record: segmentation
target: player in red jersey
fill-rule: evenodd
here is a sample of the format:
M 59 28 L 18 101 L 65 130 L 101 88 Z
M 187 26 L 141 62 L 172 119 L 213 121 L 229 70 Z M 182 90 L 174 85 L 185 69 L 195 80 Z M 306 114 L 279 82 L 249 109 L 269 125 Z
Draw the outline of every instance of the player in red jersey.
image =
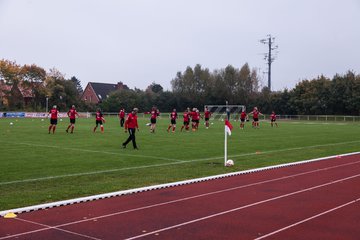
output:
M 190 115 L 189 111 L 187 108 L 183 114 L 183 126 L 181 128 L 181 132 L 185 126 L 185 130 L 188 131 L 189 131 Z
M 271 127 L 273 127 L 274 123 L 277 128 L 278 126 L 278 125 L 276 121 L 276 115 L 274 111 L 273 110 L 271 116 L 270 114 Z
M 125 111 L 123 107 L 121 110 L 120 108 L 119 114 L 120 126 L 123 127 L 124 126 L 125 118 Z
M 253 123 L 252 123 L 254 128 L 259 128 L 259 115 L 264 115 L 260 112 L 259 112 L 257 107 L 254 107 L 253 111 L 248 114 L 249 115 L 253 115 Z
M 101 131 L 103 134 L 104 130 L 103 123 L 105 123 L 105 118 L 104 118 L 102 113 L 100 109 L 97 109 L 97 111 L 95 115 L 96 121 L 96 125 L 93 130 L 93 132 L 95 132 L 98 126 L 99 124 L 100 126 Z
M 205 107 L 204 115 L 205 119 L 206 130 L 207 129 L 209 128 L 209 120 L 211 116 L 211 112 L 209 111 L 207 107 Z
M 157 118 L 160 114 L 158 109 L 156 107 L 152 107 L 152 109 L 150 113 L 151 114 L 150 119 L 151 124 L 150 127 L 150 132 L 152 133 L 156 132 L 155 131 L 156 126 Z
M 54 134 L 56 129 L 57 121 L 59 114 L 59 112 L 56 105 L 54 105 L 52 109 L 49 111 L 50 119 L 50 125 L 48 129 L 48 132 L 50 135 L 51 129 L 53 134 Z
M 177 109 L 173 109 L 173 110 L 170 114 L 170 119 L 171 123 L 169 125 L 167 129 L 167 131 L 168 133 L 170 129 L 172 126 L 172 130 L 173 134 L 175 132 L 176 124 L 176 120 L 178 117 L 176 110 Z
M 74 129 L 76 116 L 79 117 L 79 115 L 76 110 L 75 105 L 72 105 L 72 106 L 67 113 L 68 116 L 70 120 L 70 123 L 67 128 L 66 131 L 68 134 L 68 130 L 70 129 L 71 126 L 71 134 L 73 133 Z
M 240 115 L 240 122 L 241 120 L 240 125 L 240 129 L 244 129 L 245 122 L 247 117 L 247 115 L 244 109 L 243 109 Z
M 197 122 L 199 122 L 199 120 L 197 118 L 198 116 L 196 112 L 196 108 L 193 108 L 190 114 L 191 118 L 192 126 L 192 131 L 196 131 Z
M 128 114 L 127 118 L 125 122 L 125 132 L 129 131 L 129 136 L 128 138 L 122 145 L 123 148 L 126 148 L 126 145 L 132 140 L 133 148 L 137 150 L 138 149 L 137 147 L 135 135 L 136 129 L 139 131 L 139 129 L 137 119 L 137 115 L 138 109 L 136 108 L 134 108 L 132 112 Z

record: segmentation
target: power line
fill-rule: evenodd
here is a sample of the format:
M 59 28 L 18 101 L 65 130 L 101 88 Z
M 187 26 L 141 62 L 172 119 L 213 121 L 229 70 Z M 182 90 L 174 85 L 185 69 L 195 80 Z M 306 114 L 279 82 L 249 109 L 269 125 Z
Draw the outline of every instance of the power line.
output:
M 278 49 L 278 45 L 276 45 L 274 46 L 275 41 L 275 37 L 272 37 L 270 34 L 266 36 L 268 37 L 260 40 L 261 43 L 269 45 L 268 46 L 268 52 L 266 53 L 264 53 L 264 60 L 266 60 L 268 65 L 268 87 L 271 92 L 271 65 L 272 63 L 275 59 L 276 55 L 272 54 L 272 51 Z

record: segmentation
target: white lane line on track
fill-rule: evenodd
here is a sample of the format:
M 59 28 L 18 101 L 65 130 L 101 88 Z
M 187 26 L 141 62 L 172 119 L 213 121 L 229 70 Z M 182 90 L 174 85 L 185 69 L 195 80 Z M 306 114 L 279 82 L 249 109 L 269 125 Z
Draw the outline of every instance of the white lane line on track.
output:
M 236 208 L 225 211 L 210 215 L 199 218 L 189 221 L 174 225 L 164 228 L 159 229 L 143 234 L 131 237 L 126 239 L 127 240 L 131 240 L 140 238 L 151 235 L 169 230 L 187 225 L 205 220 L 238 211 L 247 208 L 255 206 L 280 199 L 298 194 L 324 187 L 341 182 L 355 178 L 360 177 L 360 173 L 346 178 L 340 179 L 323 184 L 308 188 L 290 193 L 257 202 Z
M 336 207 L 323 212 L 315 215 L 311 217 L 307 218 L 295 223 L 285 227 L 272 232 L 255 239 L 253 240 L 260 240 L 276 234 L 296 226 L 314 219 L 332 212 L 347 206 L 355 203 L 360 200 L 360 198 L 354 200 L 338 206 Z
M 90 221 L 111 217 L 118 215 L 139 211 L 152 208 L 171 204 L 190 200 L 194 199 L 222 193 L 240 189 L 254 186 L 273 182 L 301 176 L 318 172 L 325 171 L 333 169 L 351 165 L 360 163 L 360 161 L 355 162 L 343 164 L 335 166 L 318 169 L 306 172 L 291 175 L 273 179 L 254 183 L 249 184 L 231 188 L 215 191 L 193 196 L 182 198 L 170 201 L 155 204 L 137 208 L 122 211 L 90 218 L 80 220 L 66 223 L 50 227 L 42 228 L 37 230 L 21 233 L 15 236 L 20 236 L 29 234 L 37 232 L 44 231 L 54 228 L 59 228 L 77 224 Z M 41 227 L 42 225 L 40 222 L 39 224 Z M 35 224 L 37 222 L 31 222 Z M 0 238 L 1 240 L 6 238 Z
M 31 221 L 23 219 L 17 218 L 15 218 L 15 220 L 30 223 L 35 225 L 39 225 L 45 227 L 49 230 L 56 230 L 67 233 L 73 235 L 80 236 L 88 239 L 97 240 L 101 240 L 101 239 L 90 236 L 83 234 L 82 234 L 67 230 L 56 227 L 56 226 L 54 227 L 47 225 Z M 3 237 L 0 238 L 1 239 L 16 238 L 20 236 L 22 236 L 22 234 L 14 234 L 16 235 L 11 235 Z M 37 230 L 32 231 L 32 233 L 35 233 L 43 230 L 39 229 L 39 231 Z
M 165 158 L 159 158 L 150 156 L 150 158 L 159 159 L 170 161 L 175 161 L 171 163 L 155 164 L 133 167 L 123 168 L 104 170 L 79 173 L 68 174 L 51 176 L 38 178 L 34 178 L 18 180 L 4 182 L 0 182 L 0 186 L 2 185 L 6 185 L 20 183 L 41 181 L 60 178 L 73 177 L 89 175 L 93 175 L 105 173 L 109 173 L 122 171 L 129 170 L 144 169 L 148 168 L 157 167 L 169 166 L 188 163 L 223 159 L 223 156 L 219 157 L 203 158 L 199 159 L 187 160 L 180 160 Z M 301 150 L 320 147 L 334 146 L 339 145 L 350 144 L 355 143 L 359 143 L 360 141 L 351 141 L 347 142 L 319 145 L 304 147 L 293 148 L 274 150 L 265 151 L 258 153 L 259 152 L 251 153 L 247 153 L 235 155 L 229 155 L 229 157 L 243 157 L 248 156 L 281 152 Z M 64 148 L 53 146 L 54 147 L 63 149 L 81 151 L 103 153 L 107 154 L 122 155 L 114 152 L 107 152 L 87 150 L 82 149 L 70 148 Z M 46 147 L 46 145 L 34 145 L 37 146 Z M 142 155 L 135 155 L 134 156 L 143 157 Z M 31 144 L 23 143 L 21 144 L 29 145 Z M 133 156 L 133 155 L 126 155 L 129 156 Z

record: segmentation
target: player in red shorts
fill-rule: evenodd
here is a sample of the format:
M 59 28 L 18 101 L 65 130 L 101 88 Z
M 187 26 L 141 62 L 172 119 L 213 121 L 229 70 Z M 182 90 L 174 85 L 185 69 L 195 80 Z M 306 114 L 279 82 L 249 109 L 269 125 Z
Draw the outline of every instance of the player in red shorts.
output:
M 254 107 L 253 111 L 248 114 L 249 115 L 253 115 L 253 123 L 252 123 L 254 128 L 259 128 L 259 115 L 264 115 L 260 112 L 259 112 L 257 107 Z
M 244 109 L 243 109 L 240 115 L 240 129 L 244 129 L 244 127 L 247 115 Z
M 173 133 L 175 132 L 176 124 L 176 120 L 178 116 L 176 110 L 177 109 L 173 109 L 173 110 L 170 114 L 170 120 L 171 122 L 167 129 L 167 131 L 168 133 L 171 127 L 172 127 L 172 131 Z
M 270 114 L 271 127 L 273 127 L 274 123 L 277 128 L 278 126 L 278 125 L 276 121 L 276 115 L 274 111 L 273 110 L 271 116 Z
M 71 134 L 73 133 L 74 129 L 76 116 L 79 117 L 79 115 L 76 110 L 75 105 L 72 105 L 72 106 L 67 113 L 68 116 L 70 120 L 70 123 L 67 128 L 66 131 L 68 134 L 68 130 L 70 129 L 71 126 Z
M 209 128 L 209 120 L 211 116 L 211 112 L 209 111 L 207 107 L 205 107 L 204 115 L 205 119 L 206 130 L 207 129 Z
M 153 133 L 155 132 L 156 125 L 157 119 L 160 114 L 158 109 L 156 107 L 152 107 L 152 109 L 150 113 L 151 114 L 150 119 L 151 124 L 150 127 L 150 132 Z
M 121 110 L 120 108 L 119 114 L 120 126 L 123 127 L 124 126 L 125 118 L 125 111 L 123 107 Z
M 138 147 L 137 147 L 135 135 L 136 129 L 139 131 L 139 129 L 137 119 L 137 115 L 138 109 L 136 108 L 134 108 L 132 112 L 128 114 L 127 118 L 125 122 L 125 132 L 129 131 L 129 136 L 128 138 L 122 145 L 123 148 L 126 148 L 126 145 L 131 141 L 132 141 L 133 147 L 134 149 L 138 150 Z
M 94 134 L 96 130 L 98 126 L 99 124 L 100 126 L 101 132 L 103 133 L 104 131 L 103 122 L 105 122 L 105 118 L 104 118 L 102 113 L 100 109 L 97 109 L 97 111 L 95 115 L 96 121 L 96 125 L 93 130 Z
M 189 111 L 187 108 L 183 114 L 183 126 L 181 127 L 181 131 L 185 128 L 186 131 L 189 131 L 190 115 Z
M 59 112 L 56 105 L 54 105 L 52 109 L 49 111 L 50 119 L 50 125 L 48 129 L 48 132 L 50 135 L 51 129 L 53 134 L 54 134 L 56 129 L 57 121 L 59 114 Z

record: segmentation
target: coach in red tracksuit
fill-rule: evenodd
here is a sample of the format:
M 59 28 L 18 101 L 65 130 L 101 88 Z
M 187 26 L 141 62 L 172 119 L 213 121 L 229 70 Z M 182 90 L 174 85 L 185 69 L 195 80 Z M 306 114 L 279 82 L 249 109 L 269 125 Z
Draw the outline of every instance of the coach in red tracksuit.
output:
M 137 119 L 137 115 L 138 109 L 136 108 L 134 108 L 132 112 L 128 114 L 127 118 L 125 122 L 125 132 L 129 131 L 129 136 L 128 138 L 122 145 L 123 148 L 126 148 L 126 145 L 131 141 L 132 141 L 133 147 L 134 149 L 138 149 L 137 147 L 135 135 L 136 129 L 139 130 Z

